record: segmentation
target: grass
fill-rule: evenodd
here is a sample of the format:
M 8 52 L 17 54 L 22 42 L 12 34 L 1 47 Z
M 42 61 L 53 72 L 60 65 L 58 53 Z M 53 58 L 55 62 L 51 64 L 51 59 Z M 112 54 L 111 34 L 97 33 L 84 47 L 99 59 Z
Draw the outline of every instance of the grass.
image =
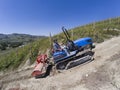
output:
M 50 47 L 50 42 L 49 38 L 43 38 L 28 44 L 22 47 L 18 47 L 14 49 L 12 49 L 2 52 L 0 52 L 0 70 L 3 71 L 11 69 L 12 70 L 17 69 L 21 63 L 25 62 L 28 59 L 30 59 L 31 65 L 35 61 L 39 51 L 41 51 L 41 53 L 45 53 L 48 47 L 49 49 Z M 120 35 L 120 18 L 112 18 L 114 19 L 110 19 L 102 21 L 89 24 L 83 26 L 79 26 L 69 30 L 69 33 L 74 35 L 73 36 L 73 37 L 70 38 L 74 40 L 75 40 L 79 38 L 85 37 L 89 37 L 93 38 L 93 41 L 98 43 L 103 42 L 103 41 L 112 37 Z M 53 36 L 53 38 L 57 38 L 60 42 L 63 37 L 65 40 L 65 37 L 63 33 L 60 33 L 60 34 Z

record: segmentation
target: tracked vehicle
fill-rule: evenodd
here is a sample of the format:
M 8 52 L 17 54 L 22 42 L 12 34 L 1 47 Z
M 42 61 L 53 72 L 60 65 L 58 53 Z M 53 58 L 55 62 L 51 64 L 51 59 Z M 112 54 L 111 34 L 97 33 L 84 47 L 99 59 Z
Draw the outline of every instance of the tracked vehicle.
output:
M 95 48 L 95 44 L 94 46 L 93 43 L 92 38 L 88 37 L 82 38 L 75 40 L 74 41 L 70 40 L 70 36 L 67 30 L 63 27 L 62 26 L 62 30 L 65 36 L 67 41 L 66 46 L 66 47 L 61 50 L 58 51 L 53 53 L 53 57 L 55 64 L 56 68 L 61 70 L 62 69 L 67 69 L 74 66 L 75 65 L 77 65 L 84 62 L 88 60 L 92 60 L 93 58 L 93 54 L 92 49 Z
M 82 38 L 75 40 L 74 41 L 70 40 L 70 36 L 67 30 L 63 27 L 62 26 L 62 30 L 66 38 L 66 42 L 67 40 L 65 47 L 60 50 L 56 50 L 58 51 L 52 53 L 52 58 L 50 58 L 45 54 L 43 54 L 37 57 L 36 62 L 37 60 L 37 63 L 32 73 L 32 76 L 36 77 L 34 78 L 44 77 L 48 76 L 50 73 L 53 66 L 55 68 L 54 71 L 57 70 L 61 70 L 68 69 L 77 65 L 81 65 L 80 64 L 85 62 L 88 61 L 93 60 L 94 51 L 93 53 L 92 49 L 96 47 L 95 46 L 93 43 L 92 38 L 88 37 Z M 51 62 L 52 60 L 52 64 Z

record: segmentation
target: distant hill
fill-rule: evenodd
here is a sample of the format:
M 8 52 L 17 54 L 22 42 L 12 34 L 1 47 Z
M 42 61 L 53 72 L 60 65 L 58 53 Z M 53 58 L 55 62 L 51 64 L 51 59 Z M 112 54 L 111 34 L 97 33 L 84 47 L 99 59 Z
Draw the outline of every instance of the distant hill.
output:
M 26 34 L 22 34 L 15 33 L 11 34 L 0 34 L 0 41 L 8 41 L 9 40 L 13 42 L 20 41 L 29 42 L 31 40 L 36 40 L 37 39 L 47 37 L 45 36 L 38 36 Z
M 0 34 L 0 49 L 2 50 L 6 50 L 7 47 L 18 47 L 18 46 L 27 44 L 27 43 L 35 41 L 37 39 L 44 38 L 47 36 L 38 36 L 26 34 L 22 34 L 14 33 L 12 34 Z

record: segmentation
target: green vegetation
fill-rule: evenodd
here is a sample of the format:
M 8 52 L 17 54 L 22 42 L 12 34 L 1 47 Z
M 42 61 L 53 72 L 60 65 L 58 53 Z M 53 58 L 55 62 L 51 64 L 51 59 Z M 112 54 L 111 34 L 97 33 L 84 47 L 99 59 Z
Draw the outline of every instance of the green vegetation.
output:
M 31 42 L 35 41 L 35 40 L 40 38 L 44 38 L 46 36 L 36 36 L 25 34 L 19 34 L 15 33 L 13 34 L 0 34 L 0 50 L 7 50 L 5 49 L 20 47 L 18 46 L 24 45 Z
M 48 47 L 49 49 L 50 47 L 50 42 L 49 38 L 45 37 L 47 38 L 39 39 L 31 43 L 28 43 L 28 44 L 21 47 L 19 47 L 12 49 L 4 51 L 1 51 L 0 54 L 0 70 L 6 70 L 10 69 L 13 70 L 17 68 L 18 68 L 21 63 L 25 63 L 26 60 L 30 59 L 31 65 L 34 62 L 37 56 L 39 51 L 42 51 L 40 52 L 45 53 Z M 114 19 L 103 20 L 105 21 L 97 22 L 93 23 L 78 27 L 68 30 L 70 31 L 68 32 L 73 34 L 73 38 L 72 36 L 71 39 L 75 40 L 79 38 L 86 37 L 92 37 L 94 41 L 95 42 L 99 43 L 104 41 L 105 40 L 110 38 L 116 36 L 120 35 L 120 18 L 112 18 Z M 58 38 L 60 42 L 61 38 L 65 38 L 66 37 L 62 34 L 64 33 L 61 33 L 58 35 L 53 36 L 53 38 Z
M 39 50 L 41 50 L 44 54 L 46 46 L 48 49 L 49 44 L 47 42 L 46 44 L 46 40 L 48 42 L 47 38 L 43 38 L 45 39 L 40 39 L 31 43 L 28 44 L 24 46 L 15 48 L 16 49 L 11 49 L 9 52 L 9 50 L 5 52 L 6 51 L 2 51 L 2 53 L 0 53 L 0 70 L 12 69 L 13 70 L 17 68 L 18 68 L 19 65 L 24 62 L 28 59 L 32 60 L 31 61 L 31 65 L 33 63 L 36 58 L 37 55 Z
M 112 18 L 114 19 L 103 20 L 105 21 L 96 22 L 82 26 L 77 27 L 69 30 L 69 33 L 73 34 L 73 38 L 72 36 L 71 39 L 75 40 L 79 38 L 88 37 L 92 37 L 94 42 L 100 43 L 101 42 L 102 42 L 107 39 L 111 38 L 111 37 L 120 35 L 120 18 Z M 59 36 L 55 36 L 59 38 L 60 37 L 64 36 L 62 32 Z

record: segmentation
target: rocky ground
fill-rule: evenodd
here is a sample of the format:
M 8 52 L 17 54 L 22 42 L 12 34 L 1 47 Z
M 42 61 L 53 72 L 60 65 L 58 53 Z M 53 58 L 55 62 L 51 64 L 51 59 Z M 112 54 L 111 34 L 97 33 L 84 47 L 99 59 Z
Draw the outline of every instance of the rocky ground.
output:
M 3 90 L 120 90 L 120 50 L 120 37 L 115 37 L 111 39 L 104 42 L 100 44 L 97 44 L 95 50 L 94 49 L 95 53 L 94 57 L 96 58 L 91 62 L 87 62 L 78 66 L 72 68 L 56 74 L 52 76 L 49 76 L 45 78 L 36 79 L 33 77 L 31 77 L 31 75 L 33 68 L 31 68 L 21 69 L 15 72 L 12 72 L 8 74 L 2 75 L 1 73 L 0 78 L 0 89 Z

